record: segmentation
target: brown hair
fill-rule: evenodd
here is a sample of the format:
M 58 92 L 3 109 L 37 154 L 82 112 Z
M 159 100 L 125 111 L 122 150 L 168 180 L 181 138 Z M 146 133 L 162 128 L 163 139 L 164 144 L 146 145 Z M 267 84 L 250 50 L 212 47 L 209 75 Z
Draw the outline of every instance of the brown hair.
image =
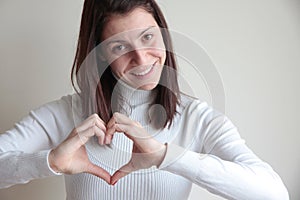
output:
M 82 14 L 80 30 L 76 53 L 72 69 L 71 76 L 72 84 L 76 91 L 82 98 L 83 104 L 83 110 L 86 116 L 93 113 L 90 112 L 96 112 L 104 122 L 108 122 L 112 115 L 111 100 L 112 91 L 116 83 L 116 81 L 112 74 L 110 67 L 103 67 L 106 63 L 101 63 L 100 58 L 96 60 L 97 65 L 96 67 L 98 71 L 94 88 L 94 91 L 89 81 L 90 77 L 84 77 L 86 74 L 79 73 L 84 64 L 85 60 L 101 41 L 102 32 L 110 16 L 116 14 L 127 14 L 135 8 L 139 7 L 144 9 L 148 12 L 152 14 L 161 30 L 166 50 L 166 58 L 165 65 L 173 69 L 174 70 L 167 70 L 165 66 L 160 79 L 160 83 L 155 88 L 158 92 L 154 103 L 157 104 L 162 105 L 165 110 L 163 125 L 164 128 L 169 122 L 169 128 L 172 123 L 174 117 L 176 113 L 176 107 L 179 102 L 179 90 L 177 78 L 177 67 L 175 58 L 173 53 L 173 49 L 170 35 L 167 24 L 162 12 L 154 0 L 85 0 Z M 162 113 L 156 112 L 155 117 L 156 121 L 161 123 Z M 80 91 L 76 90 L 74 77 Z

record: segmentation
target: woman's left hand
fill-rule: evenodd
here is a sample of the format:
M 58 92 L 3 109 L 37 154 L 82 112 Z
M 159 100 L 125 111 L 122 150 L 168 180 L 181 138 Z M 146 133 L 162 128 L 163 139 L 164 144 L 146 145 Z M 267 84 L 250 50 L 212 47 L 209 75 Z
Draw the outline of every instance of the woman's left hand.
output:
M 120 113 L 115 112 L 110 120 L 107 125 L 107 130 L 106 134 L 107 134 L 106 138 L 111 140 L 115 132 L 123 132 L 127 137 L 133 141 L 132 157 L 130 161 L 115 172 L 111 178 L 111 184 L 113 185 L 120 179 L 130 173 L 137 170 L 149 168 L 153 166 L 159 166 L 164 158 L 166 151 L 166 145 L 161 143 L 155 139 L 149 134 L 146 131 L 141 125 L 141 124 L 137 122 L 132 120 L 126 116 Z

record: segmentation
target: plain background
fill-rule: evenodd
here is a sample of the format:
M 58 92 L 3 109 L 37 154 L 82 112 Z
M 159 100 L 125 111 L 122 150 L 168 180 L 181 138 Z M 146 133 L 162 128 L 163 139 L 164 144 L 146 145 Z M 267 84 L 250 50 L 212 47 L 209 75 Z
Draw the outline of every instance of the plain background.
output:
M 300 183 L 299 171 L 300 165 L 299 128 L 300 96 L 299 91 L 300 81 L 299 77 L 300 71 L 300 2 L 296 0 L 228 0 L 224 1 L 216 0 L 200 0 L 180 1 L 162 0 L 158 2 L 165 13 L 170 28 L 185 34 L 203 47 L 216 65 L 222 79 L 225 92 L 225 113 L 239 129 L 241 136 L 245 139 L 248 146 L 262 159 L 268 162 L 282 178 L 289 191 L 292 200 L 300 199 L 299 187 Z M 54 0 L 50 1 L 36 0 L 19 1 L 11 0 L 0 0 L 0 111 L 1 115 L 0 126 L 1 133 L 10 128 L 31 110 L 43 104 L 61 97 L 72 92 L 69 76 L 74 56 L 83 0 Z M 0 190 L 0 200 L 8 200 L 26 199 L 35 200 L 65 199 L 63 177 L 53 177 L 45 179 L 32 181 L 28 184 L 15 186 Z M 193 187 L 190 200 L 201 199 L 208 200 L 221 199 L 198 187 Z M 197 87 L 197 81 L 193 80 L 192 87 Z M 186 74 L 193 73 L 186 69 L 182 69 Z M 198 92 L 196 96 L 203 97 Z

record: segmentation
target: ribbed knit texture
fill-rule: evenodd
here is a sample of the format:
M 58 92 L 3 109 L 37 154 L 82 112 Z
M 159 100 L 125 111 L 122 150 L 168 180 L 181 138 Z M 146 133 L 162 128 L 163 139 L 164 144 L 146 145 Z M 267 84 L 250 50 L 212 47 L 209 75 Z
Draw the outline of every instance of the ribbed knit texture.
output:
M 137 121 L 156 139 L 167 146 L 166 154 L 160 166 L 134 172 L 119 180 L 115 186 L 111 186 L 99 178 L 89 174 L 65 175 L 66 194 L 68 200 L 183 200 L 187 199 L 193 183 L 208 190 L 213 193 L 228 199 L 279 200 L 285 200 L 289 199 L 288 193 L 278 174 L 266 163 L 262 161 L 245 145 L 245 141 L 240 137 L 238 130 L 228 118 L 221 113 L 217 112 L 206 103 L 182 94 L 181 103 L 177 108 L 177 113 L 170 128 L 156 129 L 151 122 L 151 107 L 156 94 L 155 91 L 149 91 L 135 90 L 120 81 L 113 92 L 112 106 L 114 110 L 123 113 L 133 120 Z M 0 189 L 16 184 L 25 183 L 33 179 L 57 175 L 51 171 L 47 162 L 49 151 L 61 143 L 82 120 L 81 104 L 78 95 L 70 95 L 53 102 L 48 103 L 32 111 L 11 129 L 0 135 Z M 99 145 L 96 138 L 91 138 L 86 145 L 89 158 L 94 163 L 102 167 L 112 174 L 118 169 L 129 161 L 131 155 L 132 143 L 123 133 L 115 133 L 111 144 L 103 146 Z
M 191 189 L 191 182 L 179 176 L 165 171 L 159 170 L 155 167 L 148 169 L 136 171 L 119 180 L 115 186 L 110 186 L 104 181 L 98 178 L 88 174 L 82 174 L 65 177 L 68 194 L 68 200 L 96 199 L 119 200 L 123 199 L 130 200 L 136 199 L 145 200 L 157 200 L 162 199 L 179 200 L 186 199 Z M 149 110 L 155 98 L 156 91 L 136 90 L 119 81 L 113 92 L 112 102 L 113 110 L 126 115 L 133 120 L 137 121 L 151 134 L 155 136 L 160 140 L 159 134 L 160 130 L 155 129 L 150 123 Z M 100 146 L 97 142 L 96 138 L 91 139 L 86 145 L 86 148 L 91 161 L 100 166 L 112 174 L 118 169 L 130 160 L 133 142 L 122 133 L 115 133 L 111 144 L 107 146 Z M 181 187 L 176 187 L 177 183 Z

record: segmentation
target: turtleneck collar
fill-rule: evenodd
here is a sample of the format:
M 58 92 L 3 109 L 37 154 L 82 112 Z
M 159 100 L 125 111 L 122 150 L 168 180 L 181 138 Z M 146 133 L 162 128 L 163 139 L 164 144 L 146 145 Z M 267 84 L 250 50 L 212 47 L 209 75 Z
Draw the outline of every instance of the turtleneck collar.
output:
M 111 99 L 113 112 L 120 112 L 130 114 L 132 109 L 140 105 L 147 104 L 149 105 L 153 103 L 157 94 L 157 92 L 154 88 L 154 90 L 142 90 L 134 88 L 130 86 L 126 83 L 120 79 L 119 79 L 114 75 L 115 79 L 116 78 L 117 82 L 112 93 L 112 101 Z

